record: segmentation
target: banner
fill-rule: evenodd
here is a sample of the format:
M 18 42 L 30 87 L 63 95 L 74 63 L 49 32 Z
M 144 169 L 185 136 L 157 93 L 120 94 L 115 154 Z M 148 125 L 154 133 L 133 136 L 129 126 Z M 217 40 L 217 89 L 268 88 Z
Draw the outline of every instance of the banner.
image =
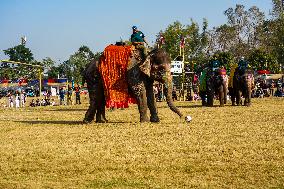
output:
M 177 74 L 183 73 L 184 65 L 183 61 L 172 61 L 171 64 L 171 73 L 179 73 Z

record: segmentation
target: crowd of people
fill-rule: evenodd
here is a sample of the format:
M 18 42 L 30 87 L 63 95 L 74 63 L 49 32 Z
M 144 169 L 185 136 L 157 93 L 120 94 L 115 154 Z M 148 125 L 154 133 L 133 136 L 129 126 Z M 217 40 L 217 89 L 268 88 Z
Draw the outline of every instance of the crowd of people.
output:
M 67 87 L 66 91 L 62 86 L 57 93 L 57 97 L 52 97 L 51 93 L 52 92 L 48 90 L 42 92 L 42 98 L 39 98 L 39 96 L 33 97 L 28 97 L 28 94 L 23 90 L 18 90 L 14 91 L 10 90 L 5 96 L 1 96 L 0 99 L 1 99 L 0 104 L 1 107 L 16 108 L 24 107 L 28 106 L 33 107 L 42 106 L 46 106 L 67 105 L 73 105 L 73 99 L 75 96 L 75 104 L 81 104 L 81 94 L 80 87 L 70 88 L 72 87 Z M 30 99 L 27 106 L 27 98 L 31 98 Z M 59 98 L 59 102 L 55 99 Z

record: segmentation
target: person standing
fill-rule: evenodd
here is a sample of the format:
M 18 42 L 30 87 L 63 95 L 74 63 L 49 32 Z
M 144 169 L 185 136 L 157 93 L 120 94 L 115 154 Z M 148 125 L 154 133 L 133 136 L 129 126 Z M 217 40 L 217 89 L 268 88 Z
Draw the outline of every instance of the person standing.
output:
M 72 105 L 72 97 L 73 91 L 71 87 L 69 86 L 68 85 L 67 92 L 67 105 Z
M 81 104 L 80 97 L 80 89 L 78 86 L 75 91 L 76 100 L 76 104 Z
M 11 93 L 9 93 L 8 96 L 8 107 L 13 108 L 13 102 L 14 104 L 13 100 L 14 101 L 13 97 Z
M 26 100 L 26 96 L 23 90 L 20 95 L 21 102 L 21 106 L 24 107 L 25 107 Z
M 60 104 L 61 105 L 63 105 L 64 104 L 65 92 L 63 88 L 60 88 L 59 92 Z
M 20 97 L 17 91 L 15 98 L 15 107 L 18 108 L 20 107 Z

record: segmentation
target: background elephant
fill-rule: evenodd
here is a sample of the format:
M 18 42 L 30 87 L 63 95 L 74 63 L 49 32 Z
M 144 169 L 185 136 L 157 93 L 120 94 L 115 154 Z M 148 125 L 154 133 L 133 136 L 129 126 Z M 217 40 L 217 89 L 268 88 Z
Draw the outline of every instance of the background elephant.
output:
M 226 70 L 222 68 L 215 68 L 209 67 L 203 70 L 203 78 L 201 82 L 203 82 L 203 87 L 201 87 L 200 94 L 202 101 L 202 105 L 211 106 L 213 106 L 214 98 L 215 95 L 219 96 L 220 106 L 225 106 L 223 105 L 227 103 L 227 94 L 228 90 L 227 83 L 227 79 Z
M 234 106 L 237 105 L 241 105 L 241 95 L 245 98 L 244 103 L 245 106 L 250 106 L 251 104 L 251 99 L 252 91 L 254 84 L 254 80 L 253 71 L 247 68 L 237 67 L 234 72 L 233 79 L 233 84 L 229 89 L 232 102 L 233 107 Z
M 147 114 L 147 109 L 149 108 L 151 114 L 150 119 L 151 122 L 159 122 L 159 120 L 156 103 L 153 90 L 153 82 L 156 81 L 161 82 L 164 86 L 164 94 L 165 94 L 167 103 L 171 110 L 176 113 L 181 117 L 183 116 L 181 112 L 174 106 L 172 99 L 172 77 L 170 71 L 170 63 L 171 63 L 169 55 L 165 51 L 161 49 L 155 49 L 148 54 L 146 60 L 141 59 L 143 56 L 139 50 L 134 50 L 127 68 L 126 76 L 129 89 L 129 91 L 135 98 L 137 102 L 140 115 L 140 122 L 144 122 L 149 121 Z M 93 61 L 88 65 L 83 73 L 83 75 L 87 83 L 90 99 L 90 104 L 89 108 L 86 112 L 84 122 L 88 123 L 92 121 L 96 114 L 96 122 L 107 122 L 105 115 L 105 108 L 106 102 L 104 92 L 104 87 L 102 78 L 101 74 L 99 70 L 100 61 Z

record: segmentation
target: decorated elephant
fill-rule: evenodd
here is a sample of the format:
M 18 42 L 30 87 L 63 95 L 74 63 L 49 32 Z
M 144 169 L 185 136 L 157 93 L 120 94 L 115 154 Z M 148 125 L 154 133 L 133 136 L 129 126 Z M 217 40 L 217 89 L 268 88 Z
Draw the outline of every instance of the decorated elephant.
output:
M 116 107 L 127 107 L 132 95 L 137 104 L 140 115 L 140 122 L 145 122 L 149 121 L 154 122 L 159 122 L 159 120 L 157 108 L 153 90 L 153 82 L 157 81 L 163 84 L 167 103 L 170 109 L 181 117 L 184 116 L 173 103 L 172 98 L 172 77 L 170 71 L 170 63 L 171 63 L 169 55 L 162 49 L 156 49 L 152 51 L 145 57 L 141 51 L 130 46 L 125 46 L 109 45 L 105 50 L 99 61 L 92 61 L 86 68 L 83 73 L 83 76 L 86 80 L 90 98 L 90 105 L 85 115 L 84 122 L 88 123 L 92 121 L 96 115 L 96 122 L 107 122 L 105 115 L 105 107 L 111 106 Z M 147 112 L 148 107 L 150 111 L 150 119 L 147 117 Z
M 227 83 L 228 77 L 227 79 L 226 70 L 222 67 L 221 67 L 218 61 L 212 61 L 214 62 L 210 62 L 209 66 L 203 70 L 202 74 L 200 78 L 200 94 L 202 101 L 202 105 L 205 106 L 213 106 L 214 98 L 215 95 L 219 96 L 220 106 L 225 106 L 223 105 L 227 103 L 227 94 L 228 90 Z
M 246 106 L 250 106 L 251 102 L 252 90 L 254 86 L 254 79 L 253 72 L 249 67 L 248 63 L 242 59 L 237 65 L 232 66 L 231 71 L 231 73 L 229 83 L 229 93 L 231 97 L 232 103 L 233 106 L 237 105 L 241 105 L 241 96 L 245 97 L 244 98 L 244 105 Z

